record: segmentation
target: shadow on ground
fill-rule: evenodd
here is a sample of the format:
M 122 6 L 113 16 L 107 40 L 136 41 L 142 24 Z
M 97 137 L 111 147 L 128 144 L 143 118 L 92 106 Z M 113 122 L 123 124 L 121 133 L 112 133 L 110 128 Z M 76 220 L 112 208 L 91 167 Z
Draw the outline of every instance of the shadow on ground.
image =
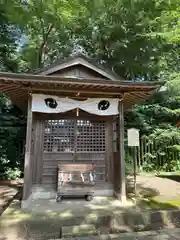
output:
M 136 184 L 136 192 L 135 194 L 134 187 L 132 177 L 128 178 L 127 178 L 126 184 L 127 182 L 127 195 L 129 199 L 136 199 L 136 208 L 138 208 L 144 210 L 178 210 L 180 207 L 180 200 L 178 201 L 174 199 L 173 201 L 173 198 L 170 202 L 165 196 L 161 196 L 161 194 L 157 189 L 150 187 L 144 187 L 144 185 L 139 183 Z
M 180 228 L 180 211 L 175 209 L 175 208 L 171 211 L 143 211 L 135 206 L 129 208 L 119 207 L 115 210 L 110 211 L 108 206 L 101 210 L 91 209 L 79 212 L 78 210 L 76 213 L 72 207 L 67 210 L 63 212 L 52 211 L 53 202 L 46 205 L 47 201 L 42 201 L 41 204 L 44 204 L 45 212 L 43 213 L 24 211 L 20 208 L 20 203 L 21 202 L 17 201 L 12 203 L 2 216 L 0 222 L 0 226 L 4 235 L 12 233 L 14 235 L 15 233 L 17 238 L 28 237 L 34 239 L 47 239 L 51 238 L 54 239 L 59 238 L 60 230 L 61 226 L 71 226 L 87 224 L 94 224 L 97 230 L 97 234 L 119 233 L 130 232 L 135 232 L 155 230 L 165 229 L 170 228 Z M 40 207 L 40 203 L 38 203 L 39 205 L 35 207 Z M 63 204 L 66 204 L 65 199 Z
M 140 183 L 136 183 L 136 192 L 135 194 L 134 184 L 134 180 L 132 176 L 128 177 L 127 176 L 126 183 L 126 189 L 128 198 L 137 197 L 137 196 L 150 197 L 154 197 L 160 195 L 160 193 L 157 189 L 150 187 L 144 187 L 144 185 Z
M 137 232 L 155 230 L 155 231 L 170 228 L 180 228 L 180 213 L 179 208 L 169 203 L 158 202 L 156 199 L 160 194 L 156 189 L 143 187 L 141 184 L 137 184 L 137 200 L 136 204 L 130 207 L 124 207 L 119 205 L 114 207 L 113 208 L 109 202 L 106 206 L 104 202 L 99 203 L 103 208 L 96 209 L 92 207 L 87 208 L 77 204 L 69 204 L 68 198 L 62 202 L 66 207 L 61 212 L 61 203 L 59 203 L 59 210 L 53 210 L 56 202 L 47 200 L 36 202 L 34 207 L 38 209 L 43 206 L 44 211 L 41 213 L 30 211 L 23 211 L 20 207 L 20 194 L 16 196 L 17 200 L 13 202 L 3 214 L 0 220 L 0 231 L 5 235 L 10 237 L 6 239 L 14 239 L 10 236 L 16 236 L 17 239 L 24 239 L 28 238 L 35 239 L 58 239 L 60 236 L 60 232 L 61 226 L 71 226 L 87 224 L 94 224 L 97 230 L 97 234 L 102 234 L 132 232 Z M 132 182 L 127 181 L 127 186 L 129 199 L 134 197 L 132 189 Z
M 176 174 L 178 175 L 172 173 L 172 176 L 169 172 L 169 174 L 165 175 L 167 174 L 163 174 L 157 175 L 157 177 L 164 178 L 166 178 L 180 183 L 180 174 Z
M 20 199 L 22 191 L 22 184 L 5 184 L 0 181 L 0 216 L 11 203 L 14 199 Z

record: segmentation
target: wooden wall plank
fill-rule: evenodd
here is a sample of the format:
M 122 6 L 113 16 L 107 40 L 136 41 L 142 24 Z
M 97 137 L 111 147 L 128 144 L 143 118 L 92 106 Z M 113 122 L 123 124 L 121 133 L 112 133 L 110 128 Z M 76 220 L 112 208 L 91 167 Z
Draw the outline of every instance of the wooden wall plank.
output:
M 79 109 L 79 116 L 76 115 L 76 110 L 71 111 L 64 113 L 60 113 L 54 114 L 56 113 L 51 114 L 43 113 L 34 112 L 33 115 L 35 119 L 44 120 L 50 120 L 69 119 L 79 120 L 100 121 L 110 120 L 112 118 L 109 116 L 98 116 L 90 114 Z
M 37 121 L 37 127 L 36 144 L 36 182 L 39 183 L 41 182 L 42 167 L 43 155 L 42 157 L 43 151 L 43 131 L 44 129 L 42 128 L 43 122 L 44 121 L 41 120 Z
M 104 79 L 102 80 L 107 79 L 107 78 L 100 74 L 84 66 L 80 65 L 75 65 L 77 66 L 71 66 L 61 70 L 51 73 L 50 75 L 56 75 L 68 77 L 86 78 L 100 78 Z
M 73 161 L 73 155 L 70 153 L 44 153 L 43 164 L 42 180 L 41 183 L 44 184 L 50 184 L 53 186 L 51 187 L 56 186 L 57 180 L 57 168 L 58 164 L 68 163 L 72 163 Z M 91 164 L 93 161 L 96 165 L 97 177 L 98 180 L 100 180 L 104 181 L 104 175 L 106 167 L 104 159 L 105 159 L 105 153 L 98 154 L 92 153 L 85 154 L 81 153 L 83 154 L 78 154 L 76 160 L 77 163 L 84 163 Z
M 39 156 L 40 154 L 39 165 L 39 171 L 38 180 L 41 184 L 43 171 L 43 167 L 44 151 L 44 122 L 42 119 L 40 122 L 40 144 L 39 149 L 40 153 Z
M 34 131 L 33 132 L 34 137 L 33 157 L 33 183 L 40 183 L 41 181 L 43 158 L 43 146 L 44 128 L 44 121 L 42 120 L 33 120 Z
M 32 162 L 32 182 L 35 183 L 36 183 L 35 179 L 36 181 L 36 145 L 37 147 L 36 142 L 36 131 L 37 129 L 36 124 L 36 120 L 33 119 L 32 122 L 32 139 L 31 148 L 32 156 L 31 154 L 32 158 L 31 160 Z
M 111 122 L 107 122 L 109 123 L 108 125 L 109 139 L 108 137 L 109 147 L 109 154 L 110 170 L 110 179 L 111 183 L 114 183 L 114 171 L 113 156 L 113 129 L 112 120 Z

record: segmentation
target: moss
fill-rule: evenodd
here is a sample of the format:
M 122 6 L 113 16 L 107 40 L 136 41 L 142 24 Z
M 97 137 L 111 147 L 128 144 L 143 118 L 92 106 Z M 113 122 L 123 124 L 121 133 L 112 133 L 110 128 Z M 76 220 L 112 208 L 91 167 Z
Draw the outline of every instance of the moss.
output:
M 152 197 L 142 198 L 138 200 L 138 206 L 141 208 L 145 209 L 160 210 L 166 210 L 179 209 L 180 207 L 180 198 L 168 199 L 162 196 L 155 196 L 157 197 Z

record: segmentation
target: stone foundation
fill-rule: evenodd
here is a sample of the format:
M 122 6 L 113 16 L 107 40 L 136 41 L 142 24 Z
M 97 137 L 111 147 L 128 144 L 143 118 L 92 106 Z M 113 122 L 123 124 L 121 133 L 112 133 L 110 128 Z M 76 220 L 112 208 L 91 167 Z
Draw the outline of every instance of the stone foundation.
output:
M 56 198 L 57 193 L 58 192 L 53 189 L 51 189 L 41 185 L 34 185 L 32 189 L 32 200 L 39 199 L 52 199 Z M 105 183 L 107 184 L 100 185 L 95 187 L 93 191 L 95 196 L 101 196 L 110 197 L 114 195 L 114 191 L 113 186 L 112 184 Z
M 58 192 L 53 189 L 45 187 L 47 186 L 39 185 L 34 185 L 32 188 L 32 192 L 30 196 L 27 200 L 23 200 L 21 204 L 22 208 L 28 208 L 28 207 L 31 202 L 31 201 L 41 199 L 47 199 L 45 200 L 52 199 L 56 199 L 57 193 Z M 95 187 L 94 192 L 94 196 L 111 197 L 115 194 L 114 193 L 113 185 L 108 183 L 104 183 L 106 184 L 99 185 Z

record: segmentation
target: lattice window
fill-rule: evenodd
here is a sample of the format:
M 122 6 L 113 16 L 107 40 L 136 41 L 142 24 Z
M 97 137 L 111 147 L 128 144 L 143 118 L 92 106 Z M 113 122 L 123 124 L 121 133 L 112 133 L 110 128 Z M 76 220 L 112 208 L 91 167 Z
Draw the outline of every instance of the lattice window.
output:
M 105 150 L 105 126 L 103 121 L 97 121 L 81 120 L 77 120 L 77 152 L 104 152 Z
M 45 120 L 44 143 L 44 151 L 47 152 L 105 152 L 105 125 L 104 121 L 74 120 Z
M 45 122 L 44 142 L 44 151 L 47 152 L 70 152 L 74 151 L 74 121 L 72 120 L 48 120 L 46 121 Z

